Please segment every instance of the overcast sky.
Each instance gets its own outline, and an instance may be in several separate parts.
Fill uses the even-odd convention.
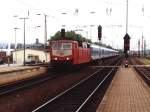
[[[116,48],[123,48],[123,38],[126,32],[126,0],[2,0],[0,6],[0,12],[1,16],[0,25],[0,42],[9,42],[14,43],[15,34],[13,28],[17,27],[20,28],[17,32],[17,42],[23,43],[23,20],[19,19],[21,17],[30,17],[26,22],[26,43],[34,43],[36,38],[39,38],[40,42],[44,43],[44,17],[42,14],[41,16],[35,15],[39,13],[48,15],[47,20],[47,32],[48,30],[47,37],[49,38],[55,33],[62,28],[62,25],[65,25],[66,30],[74,30],[81,29],[84,31],[77,31],[88,38],[92,38],[92,41],[97,41],[97,26],[102,24],[103,29],[102,36],[103,34],[102,42],[108,45],[110,45]],[[138,46],[138,39],[141,39],[143,33],[144,38],[147,42],[147,47],[150,48],[150,33],[149,29],[150,23],[150,14],[149,12],[150,8],[150,4],[149,0],[129,0],[129,25],[128,32],[131,37],[131,49],[137,50]],[[18,17],[14,17],[14,15],[18,15]],[[94,25],[93,28],[89,26]],[[61,14],[65,12],[67,14]],[[89,13],[94,12],[96,13]],[[38,27],[35,26],[42,26]]]

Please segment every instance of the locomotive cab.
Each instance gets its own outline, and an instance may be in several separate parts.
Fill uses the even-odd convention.
[[[77,43],[72,41],[65,40],[62,40],[58,41],[53,41],[50,43],[51,47],[51,52],[50,57],[51,55],[51,61],[52,65],[59,65],[66,64],[64,65],[68,64],[72,64],[73,62],[73,49],[77,48]]]
[[[51,64],[55,66],[60,65],[76,65],[84,63],[86,63],[90,62],[91,58],[90,57],[90,49],[86,43],[82,43],[80,47],[80,45],[81,44],[76,41],[70,40],[59,40],[55,41],[51,41],[50,44],[50,50],[51,48],[50,52]]]

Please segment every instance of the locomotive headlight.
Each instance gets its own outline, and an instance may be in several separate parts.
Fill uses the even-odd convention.
[[[67,60],[69,60],[68,56],[66,59]]]
[[[56,60],[57,60],[57,56],[56,58],[53,59]]]

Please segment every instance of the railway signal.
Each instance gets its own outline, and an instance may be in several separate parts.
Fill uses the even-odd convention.
[[[100,24],[98,27],[98,39],[101,40],[102,36],[102,26]]]
[[[127,54],[127,51],[130,50],[130,37],[127,32],[126,35],[124,37],[124,53]]]
[[[65,29],[63,29],[65,28],[61,29],[61,38],[64,39],[65,39]]]

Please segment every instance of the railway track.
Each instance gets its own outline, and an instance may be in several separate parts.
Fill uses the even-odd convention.
[[[20,90],[24,88],[30,87],[34,85],[39,84],[46,81],[47,80],[53,79],[54,78],[58,76],[59,75],[53,74],[55,75],[50,75],[47,73],[43,74],[41,74],[41,75],[29,78],[23,80],[19,80],[15,82],[10,83],[3,85],[0,86],[0,96],[14,92],[18,90]]]
[[[150,85],[150,73],[149,68],[143,67],[135,67],[136,70],[141,76],[148,85],[149,87]]]
[[[59,72],[57,68],[56,70],[54,67],[49,67],[49,71],[46,73],[36,76],[20,80],[6,84],[0,85],[0,96],[7,94],[9,94],[18,90],[19,90],[33,86],[47,81],[50,80],[51,80],[60,76],[61,76],[65,75],[66,71],[58,69],[60,70]],[[68,71],[71,72],[70,68]],[[52,72],[49,72],[50,71]]]
[[[70,88],[61,93],[55,97],[47,101],[47,102],[33,110],[32,112],[78,112],[82,110],[83,108],[91,98],[96,92],[97,90],[101,88],[101,86],[105,84],[114,73],[116,71],[117,67],[115,68],[116,67],[111,68],[107,68],[103,67],[92,74],[88,77],[78,83]]]
[[[145,66],[146,67],[143,67],[135,66],[135,69],[140,75],[143,79],[148,85],[149,87],[150,85],[150,68]],[[130,59],[130,62],[133,64],[140,64],[140,65],[143,63],[139,62],[139,60],[136,60]]]

